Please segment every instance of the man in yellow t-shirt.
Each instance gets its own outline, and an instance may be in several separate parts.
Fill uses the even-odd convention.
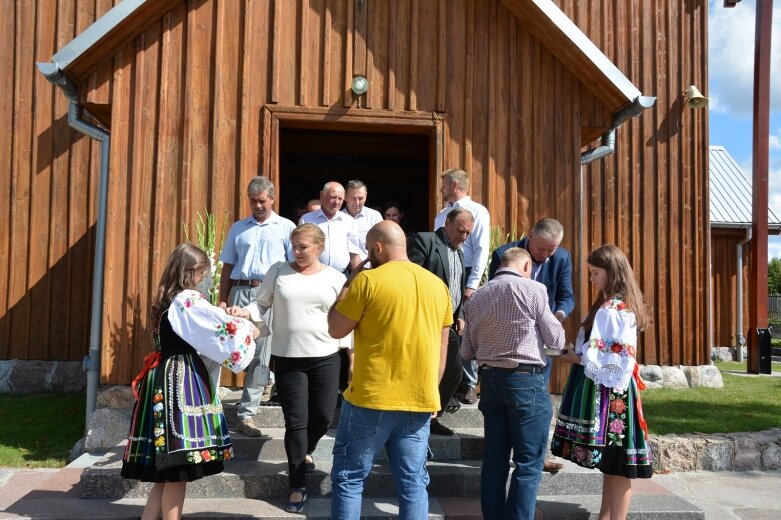
[[[402,229],[393,221],[384,221],[373,226],[367,234],[366,243],[372,269],[363,270],[364,262],[349,278],[328,315],[329,333],[339,339],[354,331],[354,362],[352,380],[345,393],[335,442],[332,476],[332,518],[359,519],[363,485],[371,470],[377,453],[384,448],[388,451],[389,463],[399,490],[399,516],[403,519],[428,518],[428,497],[426,489],[429,479],[425,466],[428,451],[429,419],[440,407],[438,385],[444,371],[449,333],[453,313],[448,289],[437,276],[409,261],[406,252],[406,238]]]

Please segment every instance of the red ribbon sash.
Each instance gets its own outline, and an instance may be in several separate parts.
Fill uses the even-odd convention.
[[[636,401],[637,407],[638,421],[646,436],[647,439],[648,433],[647,424],[644,418],[643,413],[641,400],[639,392],[638,393]],[[646,386],[639,373],[639,367],[637,363],[636,363],[633,370],[633,377],[636,383],[638,390],[641,391],[646,389]]]
[[[139,396],[137,389],[137,386],[151,369],[157,367],[161,359],[161,354],[158,352],[153,352],[144,357],[144,367],[133,380],[131,385],[133,393],[137,400]]]

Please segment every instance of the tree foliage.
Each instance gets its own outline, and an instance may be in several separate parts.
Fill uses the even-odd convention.
[[[777,258],[770,259],[768,266],[768,294],[781,294],[781,259]]]

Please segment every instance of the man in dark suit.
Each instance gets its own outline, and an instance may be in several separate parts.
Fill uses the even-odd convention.
[[[472,231],[474,224],[474,217],[469,210],[462,208],[455,208],[447,215],[444,226],[433,232],[416,233],[410,238],[407,250],[409,260],[423,267],[441,279],[449,289],[454,315],[454,323],[450,330],[445,371],[439,385],[441,408],[438,413],[439,417],[450,401],[461,382],[463,368],[460,353],[460,336],[463,332],[464,326],[462,303],[467,279],[463,253],[460,248]],[[453,435],[454,431],[433,418],[430,426],[432,434]]]
[[[566,249],[559,247],[564,233],[562,224],[557,220],[550,218],[544,218],[535,224],[529,236],[523,239],[508,243],[498,248],[493,252],[489,269],[489,281],[493,277],[500,264],[501,258],[505,251],[513,247],[518,247],[528,250],[532,259],[532,267],[531,278],[546,286],[550,309],[559,322],[563,322],[574,309],[575,301],[572,283],[572,263],[570,254]],[[552,365],[552,360],[548,356],[546,365],[543,371],[545,387],[548,387]],[[545,461],[544,470],[554,473],[562,469],[562,465],[551,461]]]

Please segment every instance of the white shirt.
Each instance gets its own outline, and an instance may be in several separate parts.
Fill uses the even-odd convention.
[[[347,338],[341,340],[332,338],[328,332],[327,314],[345,282],[345,275],[328,266],[317,274],[306,275],[299,273],[292,268],[288,262],[273,266],[261,286],[256,300],[244,308],[249,310],[253,321],[259,322],[263,310],[270,306],[271,349],[273,355],[284,357],[322,357],[337,353],[341,342],[346,342]]]
[[[464,208],[471,212],[475,220],[473,231],[462,246],[464,257],[464,263],[467,268],[472,268],[466,284],[466,288],[477,289],[489,258],[490,214],[484,206],[472,200],[468,195],[451,204],[449,202],[437,215],[434,222],[434,230],[444,226],[447,215],[455,208]]]
[[[351,215],[338,211],[330,221],[322,210],[318,210],[304,214],[299,221],[299,225],[305,223],[311,223],[317,225],[324,233],[326,237],[325,248],[319,257],[321,262],[334,268],[340,272],[344,272],[350,263],[350,254],[359,254],[359,250],[353,230],[354,220]]]
[[[354,233],[358,247],[361,260],[365,260],[368,256],[368,252],[366,248],[366,236],[371,227],[383,220],[381,213],[373,209],[363,206],[362,211],[353,217],[354,221]],[[340,210],[349,215],[347,208]]]

